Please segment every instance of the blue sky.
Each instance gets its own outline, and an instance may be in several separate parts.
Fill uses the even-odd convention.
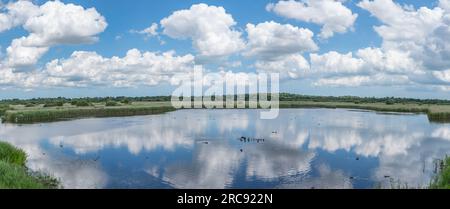
[[[50,4],[46,1],[32,1],[28,6],[36,11],[36,17],[32,15],[19,16],[24,8],[10,9],[17,1],[2,1],[1,14],[5,15],[5,22],[0,18],[0,74],[0,98],[115,96],[123,96],[169,95],[175,87],[165,78],[137,78],[148,70],[154,72],[161,71],[174,73],[179,71],[179,66],[190,70],[190,65],[201,65],[211,73],[223,70],[233,72],[279,72],[282,78],[281,91],[304,94],[327,95],[387,96],[450,99],[450,64],[444,61],[450,53],[449,40],[440,37],[448,28],[450,12],[446,7],[448,0],[433,1],[381,0],[340,0],[320,0],[318,5],[306,0],[279,1],[225,0],[203,1],[175,0],[136,0],[130,1],[108,0],[91,0],[61,1],[56,4]],[[115,56],[127,63],[126,55],[133,49],[143,53],[152,52],[158,60],[164,59],[162,54],[169,51],[175,52],[165,64],[176,62],[174,69],[165,71],[164,67],[154,65],[143,59],[138,65],[146,69],[136,69],[135,65],[124,64],[120,67],[114,66],[110,58]],[[200,33],[227,34],[220,38],[237,46],[211,56],[208,47],[194,45],[208,36]],[[15,39],[25,37],[26,41],[21,42],[22,47],[39,47],[45,51],[34,55],[37,60],[24,62],[21,58],[30,56],[17,49],[19,55],[13,56],[14,50],[7,51]],[[83,59],[97,58],[97,62],[78,66],[73,52],[84,52]],[[230,16],[235,23],[211,29],[207,24],[212,24]],[[181,10],[190,12],[182,18],[191,18],[189,24],[182,25],[173,14]],[[53,16],[52,9],[73,9],[73,16]],[[202,17],[202,11],[219,11],[214,8],[224,9],[224,14],[212,17]],[[272,43],[262,46],[260,40],[285,40],[287,45]],[[158,26],[154,34],[139,33],[154,23]],[[332,28],[333,34],[326,37],[322,36],[326,24]],[[438,57],[436,63],[443,63],[437,67],[429,63],[429,57]],[[258,30],[250,37],[248,24],[253,24]],[[48,14],[52,21],[32,21]],[[317,45],[317,50],[301,44],[310,41]],[[87,20],[76,26],[70,19]],[[306,29],[314,35],[300,40],[300,36],[307,34]],[[386,30],[376,31],[374,26],[385,26]],[[407,31],[414,35],[417,31],[417,37],[403,36]],[[201,9],[193,10],[194,5],[205,5]],[[262,53],[270,52],[271,58],[263,57]],[[301,66],[299,59],[305,61],[308,66]],[[89,8],[95,8],[95,13],[88,12]],[[419,7],[426,7],[430,11],[423,11]],[[52,27],[59,31],[51,34]],[[93,70],[97,65],[105,68]],[[128,76],[136,80],[123,80]],[[231,67],[229,63],[241,63]],[[160,20],[168,19],[166,25]],[[51,61],[58,63],[49,67]],[[292,46],[286,51],[283,46]],[[54,19],[64,19],[53,23]],[[430,46],[440,46],[439,50]],[[383,58],[375,60],[375,55]],[[430,17],[422,15],[432,13]],[[79,7],[74,9],[68,5]],[[110,78],[106,75],[115,75]],[[268,9],[270,3],[273,7]]]

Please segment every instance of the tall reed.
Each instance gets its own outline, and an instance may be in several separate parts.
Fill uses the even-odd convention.
[[[61,109],[41,109],[35,110],[13,111],[7,111],[4,116],[4,122],[24,124],[42,122],[48,122],[57,121],[80,118],[93,117],[117,117],[126,116],[145,115],[158,114],[171,111],[175,108],[166,106],[156,107],[136,107],[133,106],[129,107],[125,107],[97,108],[93,107],[87,108]]]

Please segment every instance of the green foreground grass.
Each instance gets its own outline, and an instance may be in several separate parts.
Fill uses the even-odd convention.
[[[25,166],[27,157],[25,152],[9,144],[4,142],[0,142],[0,189],[41,189],[58,188],[58,181],[48,176],[37,173],[31,173]]]
[[[450,157],[448,157],[443,161],[441,163],[440,173],[437,176],[433,182],[430,187],[432,189],[450,189]]]

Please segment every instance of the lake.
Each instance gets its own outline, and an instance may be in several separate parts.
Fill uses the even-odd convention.
[[[436,169],[436,162],[450,152],[450,125],[429,123],[426,115],[406,114],[392,114],[340,109],[281,109],[279,118],[274,120],[259,120],[259,110],[181,110],[160,115],[116,118],[100,118],[27,125],[0,124],[0,138],[25,150],[29,156],[27,165],[30,169],[47,173],[59,178],[64,188],[331,188],[390,188],[394,186],[422,187],[428,185]]]

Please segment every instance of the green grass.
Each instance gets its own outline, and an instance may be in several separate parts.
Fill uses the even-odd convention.
[[[20,166],[25,166],[27,157],[26,153],[23,150],[15,148],[15,147],[9,144],[4,142],[0,142],[0,161],[11,164],[14,164]]]
[[[110,107],[116,106],[120,106],[121,105],[117,102],[113,101],[107,101],[105,104],[105,106]]]
[[[38,173],[33,173],[29,172],[25,166],[26,160],[26,153],[23,151],[9,144],[4,142],[0,142],[0,189],[42,189],[57,188],[59,184],[57,180],[49,176]]]
[[[342,108],[361,109],[378,111],[389,112],[402,112],[421,113],[425,113],[429,111],[429,106],[418,105],[412,104],[396,104],[390,105],[383,103],[361,103],[339,102],[321,102],[299,101],[288,101],[286,102],[280,102],[280,108]]]
[[[10,109],[9,105],[1,105],[0,103],[0,116],[4,115],[6,111]]]
[[[0,189],[42,189],[53,188],[48,185],[40,180],[40,178],[30,175],[27,171],[27,169],[21,166],[0,161]]]
[[[127,104],[114,101],[109,101],[105,102],[91,103],[86,106],[83,105],[79,106],[80,103],[74,102],[73,104],[65,103],[61,106],[50,107],[46,107],[42,104],[33,106],[21,105],[11,105],[5,108],[3,117],[4,122],[24,124],[28,123],[49,122],[82,118],[95,117],[114,117],[143,115],[158,114],[176,110],[172,107],[170,102],[142,102],[138,101]],[[399,103],[387,101],[371,102],[364,102],[356,101],[352,102],[342,101],[309,101],[280,101],[280,108],[344,108],[370,110],[384,112],[396,112],[411,113],[426,114],[431,122],[446,123],[450,123],[450,105],[442,103],[434,104],[428,104],[412,102]]]
[[[432,183],[430,187],[432,189],[450,189],[450,157],[448,157],[443,161],[441,163],[440,167],[440,172]]]
[[[379,103],[362,103],[340,102],[324,102],[302,101],[281,101],[280,104],[280,108],[344,108],[355,109],[370,110],[382,112],[390,112],[413,113],[420,113],[427,114],[428,118],[430,122],[443,123],[450,123],[450,105],[438,104],[421,104],[409,103],[401,104],[397,103],[393,104]]]

